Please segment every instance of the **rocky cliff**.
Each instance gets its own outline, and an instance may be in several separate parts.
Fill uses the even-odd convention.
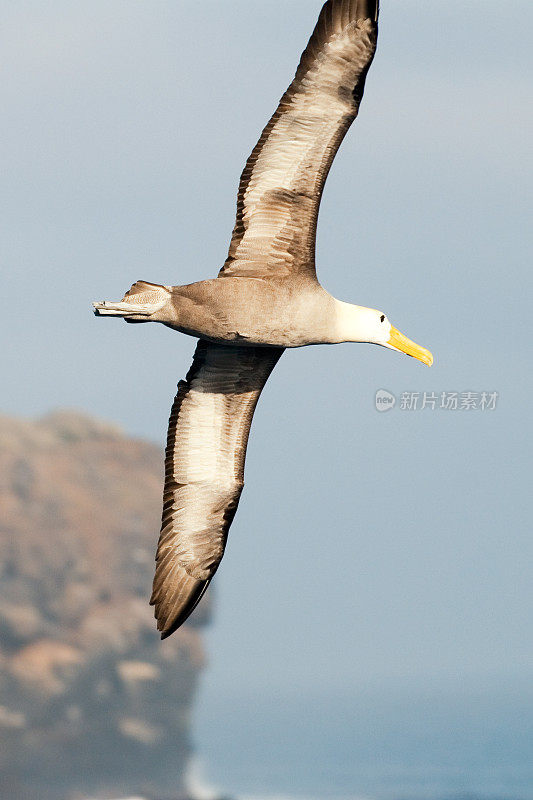
[[[208,602],[201,604],[186,625],[167,641],[160,643],[149,602],[162,494],[162,452],[151,444],[129,438],[113,426],[76,413],[55,413],[35,422],[0,417],[0,796],[5,800],[59,800],[63,798],[140,795],[179,798],[185,796],[184,776],[191,750],[190,733],[191,706],[204,658],[200,629],[208,617]]]

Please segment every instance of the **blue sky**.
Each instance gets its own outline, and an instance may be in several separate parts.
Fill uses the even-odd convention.
[[[383,2],[379,45],[359,118],[342,147],[327,184],[319,223],[318,262],[320,280],[338,298],[383,309],[402,332],[434,351],[433,369],[381,348],[353,345],[311,348],[284,355],[261,400],[251,436],[246,487],[217,583],[216,622],[209,636],[210,666],[204,689],[206,699],[222,691],[319,690],[336,682],[349,693],[370,682],[422,677],[442,680],[497,676],[524,679],[531,675],[530,475],[526,458],[533,394],[530,377],[530,297],[531,90],[530,3],[460,3]],[[4,22],[0,36],[6,77],[0,89],[5,118],[2,154],[3,393],[1,411],[34,416],[59,406],[78,407],[121,423],[127,431],[162,443],[175,384],[188,369],[195,342],[159,326],[131,326],[91,317],[90,301],[117,298],[138,278],[178,285],[214,275],[224,260],[233,223],[236,185],[243,163],[292,76],[321,2],[98,2],[64,3],[0,3]],[[392,391],[498,391],[500,400],[494,412],[374,411],[374,393],[382,387]]]

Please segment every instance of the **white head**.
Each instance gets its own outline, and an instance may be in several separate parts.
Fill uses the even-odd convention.
[[[377,310],[336,301],[336,342],[362,342],[378,344],[383,346],[409,355],[416,358],[430,367],[433,362],[433,357],[430,351],[418,345],[399,332],[389,321],[384,313]]]

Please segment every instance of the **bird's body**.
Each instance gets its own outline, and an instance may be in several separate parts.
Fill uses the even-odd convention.
[[[318,282],[315,267],[316,226],[323,187],[335,154],[357,113],[377,41],[378,0],[327,0],[295,76],[246,163],[239,186],[236,221],[227,258],[217,277],[184,286],[164,286],[138,280],[120,302],[94,303],[97,315],[120,316],[133,323],[155,321],[200,339],[187,380],[180,382],[170,417],[167,447],[163,514],[152,600],[162,637],[170,635],[191,613],[218,568],[242,490],[247,439],[254,411],[261,390],[285,348],[350,341],[375,343],[413,355],[429,365],[433,356],[398,332],[382,312],[335,300]]]
[[[131,305],[129,310],[119,310],[129,322],[158,321],[180,332],[217,343],[285,347],[298,347],[315,344],[332,344],[344,341],[342,323],[345,304],[335,300],[318,282],[303,278],[298,281],[237,277],[228,277],[223,280],[213,279],[182,286],[160,287],[139,281],[135,286],[135,293],[129,294],[127,300]],[[149,317],[135,313],[137,303],[154,307]],[[105,306],[99,311],[105,315],[107,310]]]

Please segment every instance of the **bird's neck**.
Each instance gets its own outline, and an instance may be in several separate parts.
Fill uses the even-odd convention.
[[[347,342],[363,342],[368,341],[366,331],[367,314],[370,309],[334,299],[334,321],[333,330],[334,340],[336,343]]]

